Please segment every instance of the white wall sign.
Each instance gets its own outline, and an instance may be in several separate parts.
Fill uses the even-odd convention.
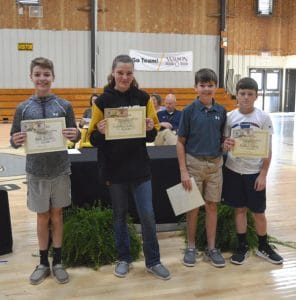
[[[130,57],[134,60],[135,70],[146,71],[192,71],[193,67],[193,55],[192,51],[166,53],[148,52],[144,51],[131,49],[129,52]]]

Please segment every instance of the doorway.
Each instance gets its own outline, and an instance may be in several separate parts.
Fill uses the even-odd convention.
[[[255,101],[255,106],[267,112],[281,112],[282,96],[281,98],[282,90],[282,75],[283,71],[282,69],[266,68],[249,68],[249,76],[257,82],[258,86],[258,97],[256,103]]]
[[[285,83],[285,92],[284,107],[284,111],[287,112],[295,112],[296,92],[296,69],[286,69],[285,78],[286,78]]]

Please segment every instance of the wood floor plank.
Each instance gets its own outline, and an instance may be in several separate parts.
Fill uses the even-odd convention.
[[[162,261],[168,266],[172,274],[172,279],[168,281],[157,280],[145,271],[143,257],[134,263],[132,269],[127,278],[123,279],[117,278],[112,274],[114,266],[110,265],[104,266],[97,271],[87,268],[69,268],[70,280],[69,284],[59,285],[51,277],[38,286],[29,285],[28,278],[39,259],[33,255],[38,251],[36,232],[36,215],[28,210],[26,206],[26,190],[25,177],[5,178],[0,175],[0,182],[12,182],[20,186],[19,190],[9,192],[9,200],[14,242],[13,253],[8,255],[0,256],[0,299],[18,300],[22,299],[119,299],[123,300],[140,299],[164,299],[174,300],[185,299],[220,300],[237,299],[241,300],[258,299],[296,299],[296,250],[282,245],[277,245],[278,250],[285,259],[283,265],[277,266],[269,263],[252,254],[244,265],[240,266],[232,265],[229,261],[230,253],[223,253],[228,263],[224,269],[216,269],[200,258],[196,267],[188,268],[180,264],[183,255],[184,241],[179,232],[166,232],[158,233],[162,257]],[[296,207],[295,203],[296,185],[296,150],[293,135],[293,129],[286,137],[278,127],[274,141],[274,155],[268,178],[268,193],[267,212],[269,234],[283,241],[296,241]],[[11,124],[0,124],[0,152],[21,154],[20,150],[16,151],[9,148],[8,138]],[[286,122],[280,115],[272,118],[278,126]],[[287,122],[292,122],[289,117]]]

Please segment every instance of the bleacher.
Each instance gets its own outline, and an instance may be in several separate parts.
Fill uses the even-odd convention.
[[[34,89],[0,89],[0,122],[11,122],[17,105],[28,98],[34,93]],[[89,99],[92,93],[102,93],[102,88],[58,88],[52,90],[53,93],[71,102],[77,119],[81,118],[84,111],[89,105]],[[160,94],[163,100],[168,93],[175,93],[177,100],[177,108],[181,110],[196,98],[196,93],[194,88],[144,88],[145,91],[150,94],[155,93]],[[231,95],[226,93],[224,89],[218,88],[215,97],[216,101],[225,107],[229,111],[236,108],[236,100],[231,99]]]

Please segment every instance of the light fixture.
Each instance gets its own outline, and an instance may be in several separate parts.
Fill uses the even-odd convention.
[[[41,0],[40,2],[40,0],[16,0],[17,4],[22,5],[40,5]]]
[[[256,14],[259,16],[271,16],[273,13],[273,0],[256,0]]]

